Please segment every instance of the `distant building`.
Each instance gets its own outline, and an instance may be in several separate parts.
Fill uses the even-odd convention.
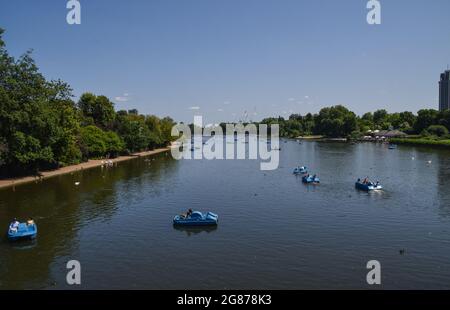
[[[439,111],[442,111],[450,109],[450,70],[446,70],[445,72],[440,75],[439,88]]]
[[[379,131],[377,130],[373,132],[373,136],[377,139],[383,139],[390,138],[403,137],[408,135],[398,130],[383,130]]]

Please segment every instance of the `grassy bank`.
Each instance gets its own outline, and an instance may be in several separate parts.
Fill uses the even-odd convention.
[[[427,146],[445,148],[449,148],[450,150],[450,139],[436,139],[420,137],[421,138],[394,138],[390,139],[390,143],[409,145],[416,145]]]

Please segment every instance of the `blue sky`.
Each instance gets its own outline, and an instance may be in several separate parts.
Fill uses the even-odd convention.
[[[422,108],[438,108],[438,76],[450,63],[450,0],[382,0],[382,25],[370,26],[366,21],[366,0],[164,0],[80,0],[82,7],[82,25],[70,25],[66,23],[66,0],[0,0],[0,26],[7,31],[4,37],[9,51],[16,57],[31,47],[38,65],[46,77],[52,79],[61,78],[71,85],[76,96],[87,91],[106,95],[116,102],[116,109],[137,108],[141,113],[171,116],[179,121],[192,121],[194,113],[201,114],[210,122],[239,120],[247,110],[248,119],[258,120],[267,116],[287,116],[291,113],[317,112],[324,106],[343,104],[359,114],[385,107],[391,112],[408,110],[415,112]]]

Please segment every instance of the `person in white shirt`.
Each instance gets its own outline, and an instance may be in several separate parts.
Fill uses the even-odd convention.
[[[18,231],[19,223],[16,219],[14,219],[10,226],[10,230],[13,232],[17,232]]]

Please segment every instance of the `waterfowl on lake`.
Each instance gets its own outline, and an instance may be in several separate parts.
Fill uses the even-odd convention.
[[[199,211],[192,211],[190,208],[187,213],[180,215],[176,215],[173,220],[173,225],[190,226],[196,226],[217,225],[218,223],[218,215],[210,212],[203,213]]]
[[[15,218],[12,223],[10,223],[7,234],[8,239],[11,241],[15,241],[28,239],[32,239],[36,238],[37,232],[37,226],[32,219],[29,219],[26,223],[22,223],[18,222]]]
[[[397,147],[397,145],[393,144],[389,144],[388,148],[392,150],[392,149],[396,149]]]
[[[308,174],[302,177],[302,182],[308,184],[319,184],[320,182],[319,176],[318,178],[317,175],[314,175],[312,176]]]
[[[366,177],[364,180],[358,179],[354,186],[358,189],[366,191],[379,190],[383,189],[382,188],[382,187],[379,182],[380,181],[375,182],[375,183],[371,181]]]

